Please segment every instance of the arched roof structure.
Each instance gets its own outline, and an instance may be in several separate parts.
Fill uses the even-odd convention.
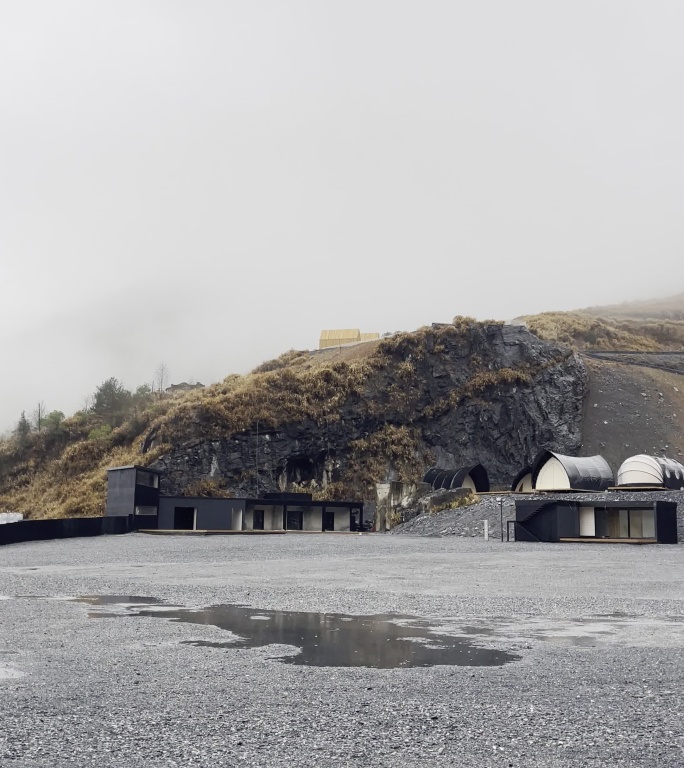
[[[588,457],[573,457],[555,453],[547,450],[542,450],[536,457],[533,465],[532,480],[535,490],[577,490],[602,491],[614,485],[614,475],[612,470],[605,459],[599,455]]]
[[[532,474],[533,470],[531,466],[524,466],[518,473],[512,482],[511,487],[511,492],[532,492],[534,488],[532,481]]]
[[[461,468],[445,470],[437,467],[431,467],[424,475],[423,482],[432,486],[434,490],[443,489],[452,489],[464,487],[471,487],[477,492],[488,492],[490,488],[488,473],[481,463]]]
[[[639,454],[628,458],[623,462],[618,471],[617,482],[618,486],[659,486],[674,490],[684,489],[684,465],[675,460],[664,457],[657,457],[643,454]]]

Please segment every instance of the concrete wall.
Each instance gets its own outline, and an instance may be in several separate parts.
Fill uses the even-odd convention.
[[[189,507],[196,509],[195,520],[195,530],[242,530],[242,515],[244,508],[245,500],[237,499],[174,497],[161,497],[159,508],[159,528],[169,530],[174,528],[174,512],[176,507]]]
[[[252,505],[244,511],[243,522],[243,530],[253,530],[254,511],[259,510],[263,510],[264,516],[264,531],[275,530],[283,530],[283,509],[282,505],[273,505],[265,503]]]
[[[334,508],[334,531],[350,531],[350,510],[346,509]]]
[[[323,519],[323,512],[322,507],[315,507],[303,510],[303,530],[308,531],[322,531]]]
[[[417,492],[417,488],[415,484],[405,483],[397,481],[383,483],[376,483],[376,495],[375,530],[385,532],[391,527],[390,522],[393,513],[400,505]],[[425,492],[432,490],[430,486],[425,485]]]

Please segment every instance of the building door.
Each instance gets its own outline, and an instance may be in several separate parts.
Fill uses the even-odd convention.
[[[264,530],[264,510],[253,510],[253,521],[252,530]]]
[[[286,530],[303,530],[303,515],[301,511],[293,510],[287,510],[286,519]]]
[[[174,507],[174,530],[194,530],[195,526],[195,508],[191,507]]]
[[[324,509],[322,517],[322,531],[335,531],[334,522],[334,510],[330,510]]]

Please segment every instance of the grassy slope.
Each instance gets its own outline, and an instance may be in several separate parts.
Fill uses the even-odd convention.
[[[523,318],[531,331],[543,339],[566,344],[582,349],[654,351],[684,350],[684,293],[663,299],[589,308],[572,312],[550,312]]]
[[[417,345],[424,330],[354,346],[315,352],[290,351],[245,376],[230,376],[217,385],[155,403],[153,407],[132,418],[106,438],[93,441],[86,437],[94,425],[82,413],[67,420],[58,439],[50,441],[45,435],[34,436],[29,447],[21,451],[13,440],[0,441],[0,511],[7,509],[38,517],[61,517],[101,514],[104,508],[106,467],[132,463],[149,464],[175,444],[191,436],[219,436],[246,430],[257,421],[272,427],[306,418],[322,425],[339,417],[339,406],[354,394],[372,402],[373,392],[367,391],[374,374],[386,367],[402,348]],[[684,320],[672,319],[680,306],[684,316],[684,294],[666,301],[565,313],[549,313],[525,318],[529,328],[541,338],[583,348],[653,351],[684,348]],[[393,429],[372,435],[365,444],[356,446],[359,472],[372,473],[384,451],[395,451],[394,460],[413,472],[415,439],[408,429]],[[409,365],[396,364],[396,397],[408,415],[412,406],[412,388],[418,385]],[[463,395],[485,390],[493,383],[491,371],[474,376]],[[155,435],[154,447],[142,455],[140,448],[144,437]],[[503,371],[498,375],[512,383],[526,372]],[[457,333],[463,330],[449,326],[442,333]],[[434,407],[454,407],[451,401]]]
[[[342,406],[351,404],[360,415],[378,425],[375,431],[349,445],[349,478],[344,488],[327,487],[332,497],[344,492],[366,493],[375,478],[382,475],[388,461],[407,479],[418,478],[431,458],[419,448],[420,431],[412,425],[425,387],[415,363],[425,353],[427,334],[435,352],[439,353],[440,339],[472,333],[471,320],[435,329],[424,329],[353,347],[309,353],[292,351],[244,376],[230,375],[222,383],[156,403],[101,440],[87,439],[92,424],[84,423],[84,414],[66,421],[67,436],[59,446],[46,447],[39,438],[26,450],[19,450],[13,439],[0,444],[0,510],[7,509],[38,517],[62,517],[101,514],[104,508],[106,467],[134,463],[148,465],[170,448],[189,439],[222,437],[252,429],[257,419],[264,428],[277,429],[283,425],[308,421],[322,428],[340,419]],[[530,381],[534,371],[508,369],[492,370],[472,364],[470,377],[461,389],[432,404],[428,418],[457,406],[460,398],[482,395],[493,385],[515,386]],[[154,447],[141,454],[143,442]]]
[[[318,353],[291,351],[243,376],[232,375],[216,385],[163,400],[147,410],[136,415],[103,439],[88,440],[89,431],[97,424],[81,413],[65,421],[59,436],[32,435],[28,446],[20,448],[14,439],[0,441],[0,510],[18,511],[30,516],[45,518],[99,515],[104,511],[107,466],[134,464],[148,465],[175,444],[193,436],[220,436],[248,429],[259,419],[262,425],[272,427],[305,418],[320,424],[339,418],[339,406],[352,394],[364,395],[372,374],[387,364],[387,359],[399,343],[419,341],[421,331],[382,341]],[[395,429],[386,434],[373,436],[376,443],[358,447],[359,459],[385,447],[412,457],[413,443],[409,435]],[[141,448],[145,435],[155,435],[153,448],[143,454]]]

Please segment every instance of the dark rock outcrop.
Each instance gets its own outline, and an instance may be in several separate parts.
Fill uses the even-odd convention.
[[[231,493],[251,495],[281,489],[295,484],[343,495],[370,497],[373,480],[419,480],[427,465],[460,466],[480,462],[487,468],[493,487],[506,486],[520,467],[529,463],[541,447],[572,455],[581,445],[582,408],[587,389],[587,374],[580,358],[565,348],[539,339],[521,326],[458,322],[454,325],[442,325],[388,338],[364,361],[362,374],[354,363],[335,363],[334,373],[340,380],[353,379],[329,407],[330,391],[310,384],[331,376],[324,367],[309,372],[306,386],[293,373],[283,392],[315,404],[317,410],[303,408],[301,417],[253,419],[247,429],[226,432],[199,403],[193,423],[170,452],[155,462],[154,467],[165,472],[164,491],[180,493],[197,480],[211,478]],[[254,386],[268,387],[274,411],[279,411],[274,379],[256,378]],[[145,445],[154,445],[155,434],[146,436]],[[266,372],[261,377],[278,376]]]

